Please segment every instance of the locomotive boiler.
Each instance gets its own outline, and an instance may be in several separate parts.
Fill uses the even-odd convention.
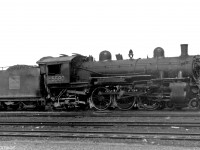
[[[80,107],[88,105],[97,109],[98,110],[104,110],[110,107],[116,107],[122,110],[128,110],[134,107],[143,108],[149,110],[160,109],[166,107],[171,109],[176,108],[180,108],[188,106],[192,108],[199,108],[199,81],[200,71],[199,56],[188,56],[188,44],[181,44],[181,55],[177,57],[165,57],[163,49],[159,47],[154,50],[154,57],[152,58],[140,59],[142,58],[134,59],[132,51],[131,49],[129,53],[130,59],[124,60],[121,55],[117,55],[117,60],[113,60],[110,51],[104,51],[100,53],[99,61],[94,61],[91,55],[88,57],[77,54],[72,56],[50,57],[46,57],[41,59],[37,62],[40,67],[41,77],[44,82],[47,102],[52,103],[54,107],[63,107],[67,109],[72,108]]]

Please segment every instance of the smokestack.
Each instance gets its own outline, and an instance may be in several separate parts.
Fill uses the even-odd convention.
[[[188,44],[181,44],[181,57],[187,57],[188,55]]]

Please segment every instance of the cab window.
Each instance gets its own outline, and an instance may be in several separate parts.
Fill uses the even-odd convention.
[[[52,65],[48,65],[48,75],[62,74],[61,73],[61,64],[56,64]]]

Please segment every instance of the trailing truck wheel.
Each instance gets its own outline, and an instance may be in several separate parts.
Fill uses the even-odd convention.
[[[36,108],[37,110],[41,111],[45,111],[45,105],[37,105]]]
[[[140,104],[144,109],[149,110],[155,110],[159,108],[160,106],[159,102],[155,101],[156,99],[149,97],[141,97],[139,98]]]
[[[175,109],[175,105],[170,101],[166,101],[165,106],[166,108],[170,110],[174,110]]]
[[[108,94],[109,90],[107,88],[103,87],[99,87],[95,89],[92,93],[91,97],[91,101],[95,109],[99,110],[103,111],[101,110],[106,110],[111,104],[112,100],[111,102],[111,97],[109,93]]]
[[[182,110],[182,107],[178,106],[174,108],[177,110]]]
[[[158,110],[162,110],[165,109],[165,103],[166,102],[162,101],[161,100],[159,108],[158,109]]]
[[[74,105],[65,105],[65,109],[68,111],[74,111],[76,109]]]
[[[116,98],[117,107],[121,110],[130,110],[134,105],[136,101],[136,98],[132,96],[129,95],[128,92],[131,92],[131,89],[127,87],[121,87],[120,89],[119,87],[118,93],[119,93]]]

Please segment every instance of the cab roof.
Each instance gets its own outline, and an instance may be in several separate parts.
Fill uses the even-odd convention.
[[[40,60],[35,63],[39,64],[43,64],[54,63],[67,62],[71,62],[74,58],[78,56],[79,55],[74,55],[72,56],[67,56],[53,57],[49,56],[41,58]]]

